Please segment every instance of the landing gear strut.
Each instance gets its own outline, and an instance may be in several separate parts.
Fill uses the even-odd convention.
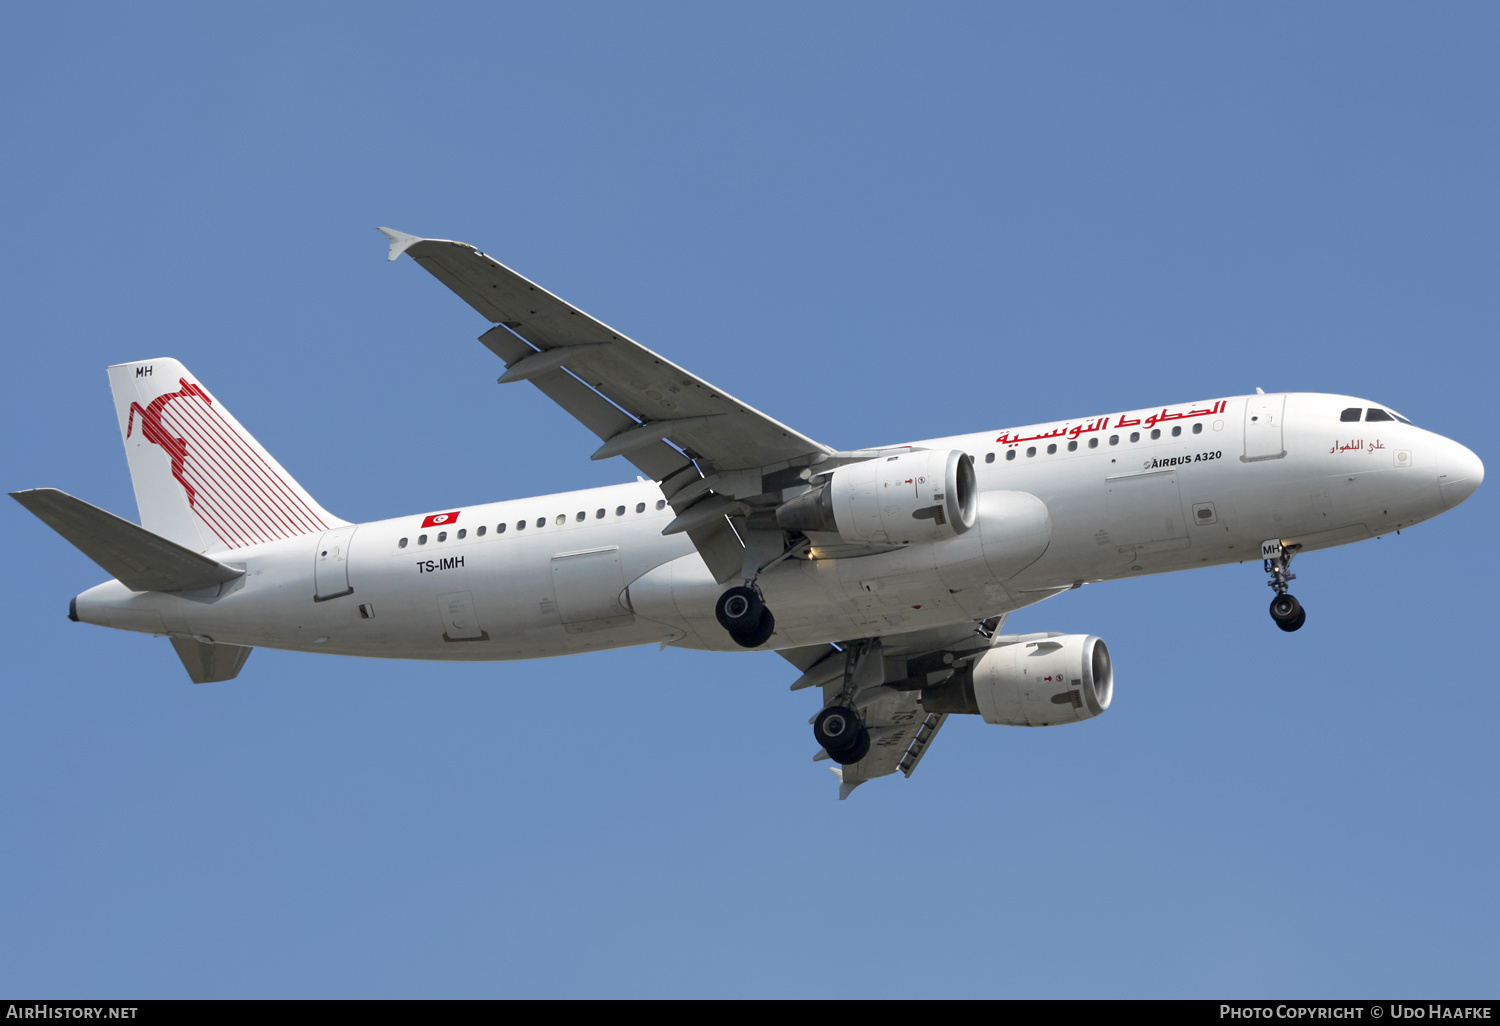
[[[774,631],[775,621],[759,592],[751,587],[739,586],[727,590],[720,597],[716,605],[716,617],[734,641],[742,647],[755,648],[765,643]]]
[[[1266,583],[1277,592],[1269,607],[1271,618],[1281,630],[1288,632],[1297,631],[1305,623],[1306,613],[1298,600],[1287,591],[1288,583],[1296,577],[1288,571],[1293,557],[1301,545],[1286,546],[1278,540],[1265,541],[1262,546],[1263,563],[1265,570],[1273,579]]]

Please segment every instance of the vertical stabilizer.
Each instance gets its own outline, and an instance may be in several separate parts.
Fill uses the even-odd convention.
[[[322,531],[346,524],[323,509],[178,360],[156,359],[112,366],[108,371],[142,527],[198,552],[219,551]]]

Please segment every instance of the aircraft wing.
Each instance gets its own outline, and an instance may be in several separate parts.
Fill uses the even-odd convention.
[[[743,510],[729,497],[735,489],[722,487],[711,497],[715,482],[733,472],[774,469],[834,451],[732,397],[581,311],[469,245],[456,241],[425,239],[381,227],[390,242],[390,260],[405,252],[496,326],[480,338],[507,366],[500,383],[528,380],[601,438],[593,460],[622,455],[660,485],[680,519],[675,528],[688,532],[721,582],[740,570],[739,545],[724,516]]]

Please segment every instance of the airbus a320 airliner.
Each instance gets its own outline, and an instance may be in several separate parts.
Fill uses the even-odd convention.
[[[1085,583],[1261,559],[1273,590],[1270,617],[1285,632],[1301,628],[1307,615],[1288,589],[1294,555],[1396,531],[1453,508],[1479,488],[1484,466],[1469,448],[1415,425],[1385,404],[1344,395],[1260,392],[854,451],[837,451],[777,422],[596,320],[468,245],[385,230],[392,261],[405,252],[494,325],[479,338],[504,364],[500,383],[529,382],[600,437],[594,460],[623,456],[645,476],[634,483],[353,524],[327,513],[180,362],[163,357],[108,368],[140,516],[140,527],[52,488],[11,494],[114,578],[72,599],[72,620],[168,637],[194,682],[234,679],[254,646],[409,660],[516,660],[650,643],[716,650],[775,650],[801,671],[791,688],[820,688],[823,703],[812,724],[820,759],[832,760],[842,798],[865,780],[915,769],[949,714],[979,714],[987,723],[1046,727],[1089,719],[1109,708],[1115,679],[1108,649],[1095,635],[1001,633],[1009,613]]]

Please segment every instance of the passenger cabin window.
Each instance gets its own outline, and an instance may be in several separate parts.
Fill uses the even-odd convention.
[[[665,500],[661,499],[656,501],[655,508],[659,511],[665,508],[666,504]]]
[[[558,514],[555,518],[555,524],[560,526],[564,524],[567,518],[565,514]]]
[[[518,530],[523,530],[527,527],[527,523],[525,520],[517,521],[516,528]]]
[[[466,529],[461,529],[457,531],[456,536],[457,539],[461,540],[465,538],[467,533]]]
[[[600,519],[604,518],[606,514],[606,510],[602,508],[596,510],[595,518]]]
[[[645,512],[645,503],[637,503],[635,508],[635,512],[639,514]]]
[[[1109,439],[1109,444],[1112,446],[1117,445],[1119,441],[1119,435],[1111,435]]]
[[[1028,458],[1034,457],[1037,451],[1035,447],[1028,447],[1026,454]]]
[[[995,460],[995,454],[992,452],[988,452],[985,457],[985,463],[993,463]]]
[[[535,522],[535,526],[538,528],[544,527],[546,523],[546,517],[538,517]]]
[[[1357,422],[1361,420],[1362,408],[1345,408],[1341,413],[1339,418],[1341,422]]]
[[[447,532],[440,532],[437,537],[437,541],[440,543],[446,541],[447,537]]]
[[[1078,444],[1076,440],[1071,440],[1068,444],[1068,451],[1071,452],[1076,451],[1078,447]]]
[[[1057,450],[1057,447],[1055,443],[1048,445],[1047,452],[1050,455],[1055,454]]]
[[[615,513],[616,516],[623,516],[626,511],[626,507],[622,505],[616,508]]]
[[[1394,418],[1383,409],[1375,408],[1369,408],[1366,413],[1366,422],[1375,422],[1379,421],[1384,422],[1392,421]]]
[[[507,528],[507,524],[503,523],[499,523],[496,528],[497,534],[504,534]]]
[[[1098,437],[1091,437],[1089,441],[1088,445],[1090,449],[1097,448],[1099,443]]]
[[[423,534],[418,536],[418,545],[425,545],[428,539],[427,535]]]
[[[1182,430],[1180,425],[1177,425],[1172,428],[1172,436],[1176,437],[1181,436]]]
[[[1201,422],[1198,422],[1193,424],[1192,432],[1195,434],[1202,434],[1203,426]]]
[[[1016,457],[1016,450],[1012,449],[1006,452],[1006,460],[1014,460]]]
[[[1133,443],[1140,441],[1140,432],[1132,432],[1129,437],[1129,441]]]
[[[584,522],[587,518],[585,511],[578,511],[575,516],[575,522]]]
[[[1160,429],[1152,429],[1150,436],[1152,440],[1156,440],[1161,437],[1161,433]]]
[[[399,540],[398,548],[403,548],[407,547],[408,543],[408,539],[404,537]]]
[[[476,529],[476,537],[482,537],[486,534],[487,526],[482,525]]]

